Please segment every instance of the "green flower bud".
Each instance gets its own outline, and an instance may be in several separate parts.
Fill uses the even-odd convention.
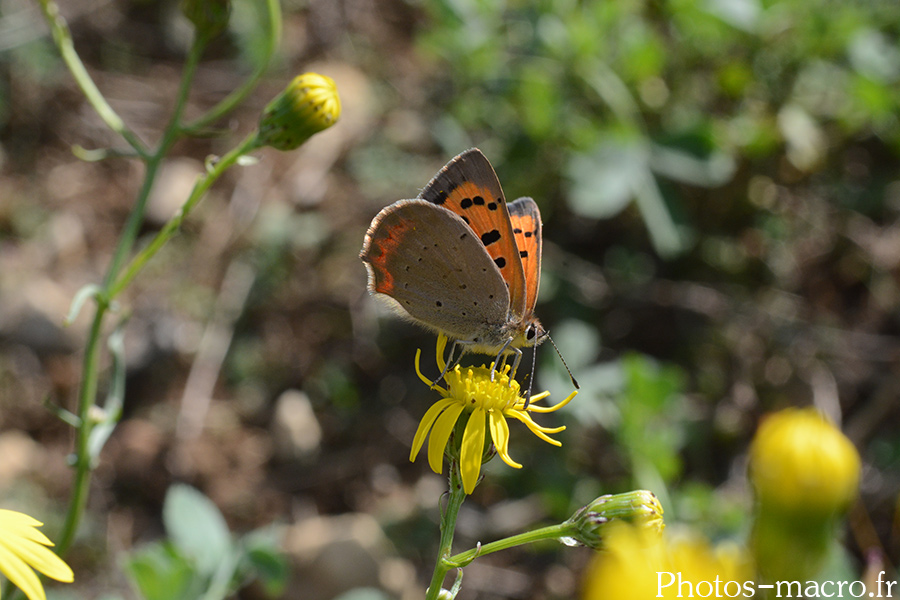
[[[340,101],[335,83],[331,78],[315,73],[306,73],[296,77],[281,93],[266,106],[261,117],[257,138],[259,145],[269,146],[282,151],[292,150],[298,147],[314,134],[328,128],[338,120],[341,110]]]
[[[231,0],[182,0],[181,9],[184,15],[192,22],[198,33],[211,37],[217,35],[223,31],[228,23],[231,11]]]
[[[650,534],[657,536],[664,530],[663,509],[655,495],[651,491],[638,490],[627,493],[601,496],[577,511],[567,522],[575,527],[571,538],[562,540],[569,545],[582,544],[598,550],[604,546],[605,538],[615,523],[627,523],[639,529],[645,530]]]

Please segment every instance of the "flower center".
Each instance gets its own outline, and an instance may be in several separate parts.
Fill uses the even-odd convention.
[[[469,367],[464,370],[458,365],[446,375],[445,380],[448,386],[448,396],[471,410],[478,408],[488,411],[505,411],[512,408],[518,403],[524,401],[520,396],[520,387],[518,382],[509,378],[509,365],[494,372],[494,380],[491,382],[491,369],[485,366]]]

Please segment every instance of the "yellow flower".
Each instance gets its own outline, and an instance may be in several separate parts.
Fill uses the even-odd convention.
[[[551,407],[541,407],[536,404],[550,395],[547,391],[532,396],[527,407],[518,382],[509,378],[509,364],[496,371],[493,382],[491,378],[491,366],[469,367],[464,370],[458,365],[444,375],[447,387],[434,386],[443,395],[425,414],[420,423],[412,445],[410,460],[414,461],[428,436],[428,461],[433,471],[441,474],[444,451],[459,419],[464,411],[470,413],[461,441],[459,456],[460,469],[465,493],[470,495],[477,483],[483,461],[486,432],[489,428],[492,441],[497,453],[507,465],[516,468],[523,467],[511,458],[508,451],[509,427],[506,419],[511,418],[522,422],[540,439],[557,446],[562,444],[548,435],[562,432],[566,427],[548,428],[538,425],[532,418],[530,413],[548,413],[563,407],[575,397],[577,391],[572,392],[565,400]],[[439,335],[437,343],[437,366],[442,373],[446,366],[443,356],[447,341],[446,335]],[[421,380],[431,387],[433,382],[422,374],[419,365],[421,351],[417,351],[415,362],[416,371]]]
[[[619,522],[612,524],[604,545],[605,551],[598,552],[586,573],[582,600],[648,600],[656,598],[699,597],[743,597],[748,587],[752,592],[753,584],[750,563],[742,549],[732,544],[723,544],[713,548],[706,539],[696,535],[662,536],[652,528],[635,526]]]
[[[760,502],[765,508],[798,514],[829,515],[843,512],[857,495],[861,467],[859,455],[853,444],[832,424],[814,409],[790,408],[768,416],[761,423],[750,449],[750,476]]]
[[[814,409],[790,408],[768,416],[762,421],[750,448],[749,474],[756,493],[757,505],[750,539],[760,575],[770,581],[787,580],[801,580],[815,576],[824,565],[835,537],[835,529],[857,494],[861,467],[860,457],[854,445],[832,424]]]
[[[298,147],[314,134],[330,127],[338,120],[341,112],[341,105],[336,84],[330,77],[310,72],[298,76],[274,99],[266,106],[261,117],[257,139],[258,145],[266,145],[282,151],[292,150]]]
[[[53,543],[37,529],[42,523],[25,514],[15,511],[0,509],[0,571],[31,600],[45,600],[46,596],[42,584],[32,568],[53,579],[63,582],[72,582],[74,578],[71,568],[49,548]]]

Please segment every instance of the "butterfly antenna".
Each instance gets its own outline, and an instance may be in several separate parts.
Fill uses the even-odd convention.
[[[548,332],[547,337],[551,344],[554,348],[569,376],[572,384],[576,390],[581,388],[574,377],[565,360],[559,349],[550,337]]]

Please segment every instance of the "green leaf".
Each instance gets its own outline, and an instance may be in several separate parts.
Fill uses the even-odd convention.
[[[119,421],[121,417],[125,391],[126,369],[124,338],[127,319],[123,319],[108,339],[108,346],[112,359],[111,378],[106,400],[103,409],[103,419],[91,429],[88,442],[88,452],[92,461],[97,461],[102,450]]]
[[[76,293],[71,303],[69,311],[63,322],[67,325],[72,324],[79,314],[86,301],[97,297],[101,290],[100,286],[93,284],[88,284],[79,289]]]
[[[645,145],[636,140],[616,140],[610,139],[600,143],[590,155],[575,155],[569,163],[568,175],[572,185],[569,197],[569,204],[573,211],[585,217],[600,219],[611,218],[623,210],[632,199],[640,186],[647,170],[647,150]]]
[[[196,489],[183,484],[174,484],[167,493],[163,509],[163,518],[166,531],[177,549],[184,555],[192,559],[198,571],[207,576],[213,574],[217,568],[233,551],[231,535],[223,516],[213,502]]]
[[[188,561],[178,554],[176,550],[167,544],[156,543],[145,547],[132,554],[125,563],[124,570],[145,600],[187,600],[195,596],[197,590],[192,589],[194,571]]]
[[[284,591],[290,579],[290,566],[286,557],[275,548],[267,548],[259,547],[250,549],[249,548],[246,555],[251,567],[263,585],[268,596],[273,597],[280,597]]]
[[[262,583],[268,596],[273,597],[280,597],[288,584],[290,576],[290,563],[281,551],[281,543],[283,536],[283,531],[280,527],[270,526],[250,532],[241,539],[247,565]]]

